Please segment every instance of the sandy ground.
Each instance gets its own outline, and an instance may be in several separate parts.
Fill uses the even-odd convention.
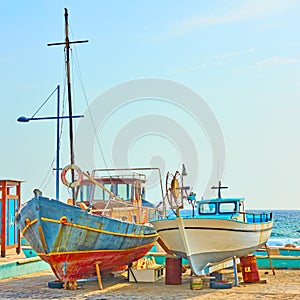
[[[189,270],[182,276],[182,285],[166,285],[164,276],[154,283],[140,283],[128,282],[126,273],[119,274],[114,277],[110,275],[103,278],[103,290],[99,290],[98,282],[96,278],[79,282],[79,288],[76,290],[52,289],[48,288],[48,282],[56,279],[50,270],[23,276],[0,280],[0,299],[103,299],[203,299],[288,299],[300,299],[300,270],[277,270],[274,276],[271,270],[260,270],[260,275],[261,279],[266,279],[267,283],[259,283],[243,284],[241,281],[239,286],[235,286],[231,289],[227,289],[219,290],[207,288],[200,290],[190,290],[190,273]],[[232,270],[227,269],[224,276],[227,280],[233,279],[233,275]],[[240,280],[242,275],[239,273]]]
[[[276,275],[273,275],[271,270],[259,270],[261,282],[265,279],[266,283],[258,283],[244,284],[242,281],[242,274],[238,272],[239,282],[239,286],[233,286],[233,288],[220,290],[205,288],[201,290],[191,290],[190,285],[191,278],[189,269],[182,276],[182,284],[178,285],[165,285],[165,276],[153,283],[149,282],[141,283],[129,282],[127,278],[127,273],[116,274],[115,277],[111,275],[103,277],[103,290],[99,290],[97,278],[93,278],[89,280],[83,280],[79,282],[79,288],[75,290],[54,289],[48,288],[48,282],[56,280],[51,270],[39,272],[27,275],[0,280],[0,299],[103,299],[193,299],[243,299],[247,300],[256,299],[300,299],[300,270],[275,270]],[[25,258],[23,254],[16,255],[14,250],[9,250],[5,258],[0,257],[0,264],[10,261],[23,259]],[[234,282],[233,269],[222,270],[223,275],[223,279]]]

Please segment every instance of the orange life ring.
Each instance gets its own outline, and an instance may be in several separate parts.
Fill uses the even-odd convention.
[[[63,169],[61,173],[61,179],[63,184],[70,188],[74,188],[78,186],[82,181],[82,173],[81,169],[77,166],[72,164],[70,164]],[[78,175],[78,179],[73,182],[69,182],[66,177],[66,175],[69,170],[73,170],[76,171],[77,175]]]

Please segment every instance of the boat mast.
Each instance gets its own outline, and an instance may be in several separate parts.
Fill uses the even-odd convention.
[[[69,128],[70,148],[70,162],[72,166],[74,163],[74,153],[73,136],[73,132],[72,111],[72,106],[71,85],[70,64],[69,56],[70,48],[69,36],[68,33],[69,29],[68,20],[68,12],[66,8],[65,9],[65,15],[64,13],[65,19],[65,40],[66,60],[66,66],[67,84],[68,98],[69,118]],[[72,168],[72,182],[74,182],[74,171]]]
[[[64,10],[65,11],[64,15],[65,19],[65,42],[55,43],[48,44],[48,46],[59,45],[65,45],[66,57],[66,62],[65,60],[66,65],[67,85],[68,99],[69,117],[69,128],[70,150],[70,161],[71,165],[74,165],[75,160],[74,155],[73,134],[73,125],[72,118],[73,120],[72,111],[72,98],[71,91],[70,58],[70,44],[79,43],[84,43],[89,41],[87,40],[69,42],[69,32],[68,15],[68,11],[66,7]],[[72,190],[73,205],[75,200],[74,197],[74,187]],[[72,182],[74,182],[74,169],[72,169]]]

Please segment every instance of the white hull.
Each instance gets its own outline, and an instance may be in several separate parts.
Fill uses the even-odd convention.
[[[201,275],[204,268],[234,256],[241,257],[253,252],[260,247],[265,244],[270,236],[273,225],[273,222],[254,223],[245,223],[240,221],[205,218],[178,217],[173,219],[154,220],[152,223],[167,247],[175,254],[180,257],[186,258],[189,260],[191,268],[196,275]]]

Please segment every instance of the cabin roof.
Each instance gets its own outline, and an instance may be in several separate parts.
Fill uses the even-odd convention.
[[[100,178],[95,178],[93,179],[102,184],[135,184],[139,182],[144,184],[146,181],[145,179],[130,177],[98,177]],[[81,185],[86,185],[93,184],[89,179],[83,179]]]
[[[196,201],[196,202],[201,204],[202,203],[214,203],[223,202],[242,201],[246,199],[244,198],[213,198],[211,199],[205,199]]]

